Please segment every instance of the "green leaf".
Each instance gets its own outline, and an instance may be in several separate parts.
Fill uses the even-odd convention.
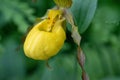
[[[81,33],[83,33],[88,27],[92,20],[94,16],[97,4],[97,0],[73,0],[73,4],[71,10],[72,12],[78,27],[79,27],[80,34]]]
[[[20,33],[25,33],[28,27],[29,26],[30,26],[28,22],[33,22],[35,18],[35,16],[33,16],[34,10],[30,7],[28,3],[22,2],[18,1],[20,0],[9,1],[11,0],[6,0],[1,2],[0,0],[0,12],[1,10],[0,19],[1,17],[3,21],[0,21],[0,24],[4,23],[5,24],[8,22],[12,22],[10,21],[14,22],[14,25],[15,23],[18,28],[18,31],[22,32]]]
[[[103,6],[98,8],[96,12],[96,14],[92,22],[92,27],[91,25],[90,33],[88,34],[92,34],[89,36],[93,36],[89,38],[91,38],[91,41],[98,43],[104,43],[108,41],[111,41],[112,43],[113,44],[117,47],[119,41],[112,42],[115,40],[116,37],[116,41],[118,37],[116,36],[120,34],[119,31],[119,30],[120,14],[119,16],[120,12],[119,6],[118,8],[117,5],[113,6],[115,5],[110,6],[112,5],[105,5]],[[102,15],[101,13],[102,11]]]
[[[4,50],[0,56],[0,80],[23,80],[24,78],[25,73],[25,69],[24,60],[21,52],[16,52],[16,50],[15,50],[18,45],[17,44],[14,38],[15,37],[9,36],[11,37],[7,37],[6,40],[1,44],[5,45],[3,47]]]

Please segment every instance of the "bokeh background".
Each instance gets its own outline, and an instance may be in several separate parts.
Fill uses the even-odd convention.
[[[4,0],[0,0],[0,80],[81,80],[81,69],[78,64],[76,58],[76,48],[77,48],[73,41],[71,37],[70,28],[69,30],[70,25],[69,24],[67,25],[68,29],[66,32],[67,34],[67,40],[66,40],[64,45],[60,52],[59,51],[58,55],[49,60],[49,64],[51,67],[51,69],[47,67],[46,62],[47,61],[43,61],[33,60],[25,56],[23,50],[24,37],[26,36],[27,28],[33,26],[36,22],[36,18],[42,17],[46,12],[48,9],[53,8],[54,4],[53,0]],[[84,0],[79,0],[81,5],[77,4],[75,8],[74,9],[74,4],[70,10],[72,11],[75,18],[76,23],[78,26],[82,37],[81,48],[82,48],[85,55],[86,55],[86,59],[85,68],[90,78],[90,80],[120,80],[120,0]],[[75,1],[79,1],[77,0],[72,0]],[[97,1],[97,6],[95,2],[96,2]],[[86,14],[87,13],[86,17],[84,14]]]

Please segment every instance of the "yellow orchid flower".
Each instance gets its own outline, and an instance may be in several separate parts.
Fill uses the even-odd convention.
[[[66,38],[66,34],[64,29],[63,27],[63,23],[65,20],[65,19],[62,15],[62,11],[60,10],[54,10],[52,9],[48,11],[47,18],[35,25],[28,34],[24,43],[24,49],[25,55],[33,59],[40,60],[46,60],[53,56],[57,54],[58,52],[62,47]]]

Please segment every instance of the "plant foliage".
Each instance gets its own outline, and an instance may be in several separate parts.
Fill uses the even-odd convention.
[[[81,71],[77,63],[76,56],[76,46],[73,42],[69,31],[67,31],[67,39],[62,49],[57,56],[53,57],[49,62],[49,63],[52,68],[52,70],[47,68],[44,61],[38,61],[27,58],[24,54],[21,46],[23,45],[21,38],[24,36],[27,28],[35,23],[35,18],[43,16],[47,10],[51,8],[55,5],[52,0],[38,0],[35,2],[31,2],[31,0],[0,0],[0,80],[81,80]],[[79,32],[82,33],[82,39],[81,46],[86,56],[86,61],[85,68],[90,77],[90,80],[120,80],[120,26],[120,1],[118,0],[99,0],[97,3],[97,0],[73,0],[73,4],[71,9],[70,9],[79,28]],[[67,27],[70,28],[69,24]],[[20,45],[20,49],[18,48]]]

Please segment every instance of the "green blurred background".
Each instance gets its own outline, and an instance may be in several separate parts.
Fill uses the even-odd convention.
[[[81,70],[77,62],[76,57],[76,48],[77,48],[72,39],[71,36],[70,30],[67,30],[67,39],[63,47],[57,56],[56,56],[49,60],[49,64],[52,68],[53,69],[49,69],[46,65],[46,61],[39,61],[30,59],[25,56],[23,51],[23,47],[22,47],[24,42],[23,39],[25,37],[27,30],[27,28],[34,25],[35,21],[36,18],[41,17],[44,15],[47,10],[51,8],[55,5],[53,1],[51,0],[38,0],[35,2],[31,0],[0,0],[0,80],[81,80]],[[89,1],[89,5],[94,5],[89,10],[87,15],[91,17],[85,18],[81,11],[85,12],[88,8],[85,6],[82,8],[74,7],[74,5],[72,6],[71,11],[76,11],[73,14],[79,27],[79,31],[82,32],[81,37],[82,35],[82,39],[81,46],[86,56],[86,59],[85,68],[88,74],[89,74],[90,80],[120,80],[120,1],[118,0],[98,0],[97,5],[97,10],[96,8],[96,4],[92,4],[97,0],[79,0],[79,1],[85,5],[87,5]],[[86,27],[82,28],[80,24],[85,23]],[[94,14],[95,8],[96,9],[95,16]],[[82,17],[77,17],[81,15],[83,15]],[[68,25],[68,29],[70,27],[69,23]],[[85,19],[84,23],[82,20]],[[88,29],[86,30],[86,32],[84,28]],[[73,1],[77,1],[78,0],[73,0]],[[89,27],[87,26],[89,23]],[[84,29],[83,31],[81,30]]]

